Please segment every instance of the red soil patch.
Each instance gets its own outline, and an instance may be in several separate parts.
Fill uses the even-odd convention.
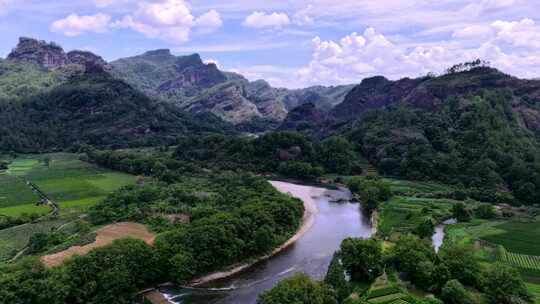
[[[119,223],[108,225],[96,231],[97,234],[96,239],[93,243],[82,246],[74,246],[61,252],[41,257],[41,260],[45,266],[52,267],[60,265],[67,259],[77,255],[85,255],[93,249],[107,245],[118,239],[131,238],[142,240],[151,245],[155,239],[155,235],[148,231],[148,230],[144,225],[136,223],[125,222],[123,223]]]

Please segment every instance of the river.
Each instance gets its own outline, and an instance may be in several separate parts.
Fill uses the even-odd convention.
[[[333,254],[339,247],[342,240],[348,237],[370,237],[372,233],[370,220],[361,211],[361,205],[357,203],[351,203],[351,193],[346,189],[332,190],[283,182],[272,182],[275,188],[284,193],[288,193],[302,200],[307,204],[315,205],[316,210],[313,215],[313,223],[295,243],[271,258],[254,266],[243,272],[220,281],[212,283],[200,289],[187,289],[176,287],[167,287],[160,290],[172,303],[193,304],[256,304],[257,296],[263,291],[272,288],[279,281],[297,272],[303,272],[315,279],[323,279]]]
[[[445,236],[445,232],[444,230],[446,225],[456,224],[458,222],[454,219],[448,219],[441,224],[436,226],[434,235],[432,237],[432,241],[435,252],[438,252],[444,241]]]

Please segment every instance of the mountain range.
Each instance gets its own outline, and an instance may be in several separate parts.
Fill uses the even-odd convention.
[[[40,133],[35,128],[55,128],[60,137],[71,142],[111,145],[113,141],[103,139],[117,134],[126,140],[119,145],[128,145],[135,138],[140,142],[170,138],[194,130],[209,132],[262,132],[270,130],[299,131],[318,137],[350,130],[364,114],[398,105],[405,105],[427,113],[439,113],[451,98],[458,99],[462,108],[468,103],[463,100],[495,90],[508,99],[508,113],[519,128],[536,136],[540,135],[540,81],[519,79],[485,66],[476,66],[435,77],[405,78],[394,82],[381,76],[364,79],[357,85],[327,87],[318,86],[295,90],[271,87],[265,80],[250,81],[236,73],[221,71],[214,63],[204,63],[199,55],[176,56],[166,49],[150,51],[140,55],[108,62],[99,56],[87,51],[71,51],[66,53],[59,45],[30,38],[20,38],[19,43],[5,59],[0,61],[0,116],[5,122],[0,131],[3,150],[37,150],[66,147],[68,142],[46,144],[44,138],[26,139]],[[83,130],[83,137],[64,128],[73,124]],[[118,112],[117,107],[129,107]]]
[[[23,37],[8,56],[6,61],[31,64],[41,68],[41,77],[53,78],[59,81],[50,81],[43,87],[50,87],[76,75],[103,72],[109,73],[113,77],[124,81],[151,98],[170,103],[189,113],[211,113],[234,125],[243,125],[249,127],[251,123],[255,124],[265,122],[264,127],[279,124],[291,109],[306,102],[312,102],[327,110],[342,101],[352,86],[323,87],[319,86],[296,90],[271,87],[265,80],[251,82],[239,74],[221,71],[214,63],[204,63],[199,55],[175,56],[167,49],[149,51],[141,55],[121,59],[108,63],[99,56],[87,51],[74,51],[66,52],[58,44]],[[44,69],[50,73],[43,73]]]

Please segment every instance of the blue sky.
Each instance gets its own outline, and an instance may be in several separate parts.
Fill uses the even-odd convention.
[[[479,58],[490,61],[492,65],[508,73],[525,78],[540,78],[540,1],[512,0],[340,0],[265,0],[55,0],[0,0],[0,56],[5,57],[16,44],[19,36],[27,36],[57,42],[67,50],[76,49],[90,50],[109,60],[135,55],[151,49],[170,48],[177,55],[199,52],[205,60],[217,62],[221,69],[239,72],[251,79],[264,78],[276,86],[301,87],[318,84],[330,85],[360,82],[362,78],[380,74],[392,79],[424,75],[429,72],[441,73],[447,67],[456,63]]]

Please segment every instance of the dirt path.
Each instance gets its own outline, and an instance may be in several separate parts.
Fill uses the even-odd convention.
[[[212,273],[194,280],[190,284],[190,286],[198,286],[217,280],[226,278],[249,268],[257,263],[270,258],[292,245],[302,237],[314,224],[316,216],[319,211],[317,205],[316,198],[322,196],[327,189],[299,185],[277,181],[270,181],[271,184],[279,191],[285,194],[288,194],[303,201],[305,210],[303,217],[303,223],[296,233],[289,240],[279,247],[277,248],[270,254],[257,259],[249,263],[243,264],[226,271]]]
[[[41,260],[45,266],[52,267],[60,265],[67,259],[76,255],[85,255],[93,249],[107,245],[118,239],[129,238],[139,239],[144,241],[149,244],[153,244],[155,239],[155,235],[149,232],[145,226],[141,224],[128,222],[123,223],[119,223],[108,225],[96,231],[97,234],[96,239],[93,243],[82,246],[74,246],[61,252],[41,257]]]

